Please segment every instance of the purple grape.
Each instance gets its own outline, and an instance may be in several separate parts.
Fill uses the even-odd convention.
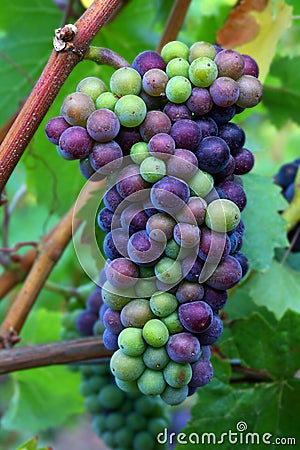
[[[165,133],[158,133],[155,135],[151,137],[153,138],[150,139],[148,144],[149,152],[161,159],[167,159],[172,155],[174,154],[175,150],[175,142],[174,140],[169,134]]]
[[[294,163],[286,163],[281,166],[278,172],[275,176],[274,178],[274,182],[284,188],[289,187],[287,186],[294,182],[297,173],[298,167],[298,165]]]
[[[191,112],[188,107],[184,104],[177,104],[170,102],[168,102],[164,107],[163,111],[170,119],[172,123],[176,122],[177,120],[184,119],[192,119],[192,115]]]
[[[146,224],[148,220],[148,216],[145,211],[140,209],[137,205],[130,205],[124,209],[121,215],[121,225],[123,229],[128,230],[130,235],[140,230],[144,230],[146,228]]]
[[[132,67],[142,76],[149,70],[155,68],[162,69],[160,70],[165,70],[166,66],[166,64],[162,57],[161,58],[160,54],[154,51],[150,50],[146,50],[138,54],[135,58],[132,63]]]
[[[167,83],[169,79],[166,73],[162,70],[157,68],[153,68],[148,70],[143,76],[142,81],[142,88],[147,94],[155,97],[159,97],[165,93]]]
[[[247,258],[243,253],[239,252],[238,252],[234,254],[234,258],[240,263],[242,270],[242,277],[244,277],[247,273],[249,269],[249,263]]]
[[[229,160],[229,161],[225,168],[216,174],[214,176],[215,183],[226,181],[230,180],[229,179],[229,178],[233,178],[233,176],[235,169],[235,160],[233,156],[231,154]]]
[[[136,201],[143,198],[148,194],[144,191],[150,186],[141,176],[139,166],[131,164],[124,168],[120,173],[117,179],[116,187],[118,192],[121,197],[125,198],[130,201]]]
[[[241,280],[242,274],[242,269],[240,263],[232,256],[228,255],[223,259],[210,277],[206,281],[207,285],[213,288],[221,290],[226,290],[231,288]]]
[[[102,108],[93,112],[89,117],[86,125],[87,131],[92,138],[96,141],[102,143],[108,142],[114,139],[117,135],[120,129],[120,123],[118,118],[116,114],[112,111],[106,108]]]
[[[259,74],[259,68],[256,62],[251,56],[244,54],[242,54],[242,56],[244,60],[244,75],[250,75],[255,77],[258,78]]]
[[[108,306],[103,303],[100,308],[99,313],[99,317],[101,321],[103,321],[103,317],[105,312],[108,308]]]
[[[201,129],[202,137],[203,138],[210,136],[217,136],[218,134],[218,127],[215,121],[210,117],[202,117],[198,119],[197,118],[196,122],[200,128]]]
[[[293,199],[295,194],[295,187],[294,183],[291,183],[282,193],[284,197],[290,204]]]
[[[209,90],[212,99],[215,104],[221,107],[227,107],[235,104],[239,97],[239,87],[236,81],[231,78],[227,77],[218,77],[213,83],[210,87]]]
[[[108,331],[116,335],[118,335],[124,328],[123,324],[121,322],[120,315],[120,311],[116,311],[111,309],[112,308],[107,308],[104,313],[102,319],[103,324]]]
[[[130,127],[130,128],[123,126],[121,126],[118,134],[115,139],[115,141],[119,144],[122,149],[124,155],[129,155],[131,147],[136,143],[141,141],[141,136],[139,132],[139,129],[135,127]]]
[[[205,284],[204,287],[204,294],[203,301],[204,301],[209,304],[213,311],[213,312],[217,312],[218,310],[223,309],[226,304],[228,300],[228,294],[226,290],[218,290],[211,287]]]
[[[150,218],[149,217],[146,226],[146,230],[151,239],[160,242],[164,242],[170,239],[173,235],[173,230],[176,223],[174,219],[170,215],[163,213],[153,214]]]
[[[181,303],[185,303],[189,302],[202,300],[202,299],[204,295],[204,289],[202,284],[197,283],[193,283],[186,281],[182,281],[178,287],[176,293],[176,297],[180,304]]]
[[[126,288],[134,286],[136,284],[139,273],[138,268],[130,259],[124,258],[117,258],[110,262],[106,262],[105,269],[106,276],[108,281],[110,282],[112,286],[119,288]]]
[[[114,351],[118,350],[118,335],[112,333],[106,329],[103,333],[103,343],[106,349],[110,351]]]
[[[205,218],[207,204],[205,200],[199,197],[190,197],[186,205],[184,205],[182,209],[176,214],[176,221],[189,223],[195,225],[200,225],[204,222]]]
[[[193,256],[189,256],[182,261],[182,271],[183,275],[187,281],[193,282],[196,283],[199,281],[199,277],[201,273],[203,267],[203,263],[200,259]]]
[[[76,328],[78,332],[85,336],[93,335],[93,327],[98,318],[98,314],[92,311],[88,310],[83,310],[77,318],[76,323]]]
[[[127,252],[128,234],[122,228],[117,228],[106,234],[103,243],[103,249],[105,254],[108,259],[113,260],[117,258],[124,257],[128,256]]]
[[[167,101],[166,97],[163,95],[158,97],[154,97],[147,94],[146,92],[142,91],[139,95],[143,100],[147,107],[147,109],[148,111],[153,110],[157,110],[162,109]]]
[[[172,360],[178,363],[183,364],[195,362],[199,358],[200,352],[200,346],[199,341],[196,337],[191,334],[187,332],[184,332],[171,335],[166,345],[166,349],[169,356]]]
[[[208,89],[205,88],[195,87],[192,90],[192,91],[190,96],[186,102],[186,104],[190,111],[196,115],[204,115],[208,113],[211,109],[213,105],[213,100]]]
[[[243,129],[238,125],[234,123],[230,122],[219,127],[219,137],[223,139],[226,142],[233,154],[244,145],[245,141],[245,133]]]
[[[232,232],[236,231],[237,232],[242,236],[244,235],[245,231],[245,226],[243,221],[241,219],[239,223],[237,226],[234,230],[230,231]]]
[[[96,286],[94,290],[88,295],[87,300],[87,309],[97,314],[98,315],[99,314],[99,310],[101,306],[103,303],[102,295],[102,291],[101,287]]]
[[[197,172],[198,168],[198,161],[194,153],[189,150],[185,149],[176,149],[174,154],[167,160],[167,171],[168,175],[182,179],[187,180],[193,176]]]
[[[234,105],[227,107],[221,107],[217,105],[214,105],[210,111],[209,113],[209,117],[213,119],[216,123],[219,126],[224,124],[228,122],[234,117],[235,113],[235,105]]]
[[[99,173],[96,178],[94,175],[94,177],[92,176],[96,173],[92,166],[91,166],[89,158],[87,157],[88,158],[80,159],[79,162],[79,167],[80,173],[85,177],[83,178],[89,179],[92,177],[91,181],[97,181],[100,179],[97,177],[102,177],[101,176]]]
[[[242,76],[244,72],[244,65],[245,67],[244,59],[242,55],[236,51],[232,49],[226,49],[219,52],[216,56],[214,60],[217,66],[218,70],[218,77],[229,77],[236,80]]]
[[[201,140],[202,135],[201,134],[201,130],[197,123],[192,120],[184,119],[180,119],[173,124],[170,133],[174,140],[177,148],[183,148],[194,151],[196,150]]]
[[[235,168],[234,173],[238,175],[242,175],[247,173],[251,171],[253,167],[255,162],[253,153],[249,150],[245,148],[240,148],[234,152]]]
[[[93,142],[91,138],[88,134],[85,128],[78,126],[73,126],[66,129],[61,135],[59,141],[59,152],[62,157],[69,160],[82,159],[88,156],[92,149]]]
[[[106,232],[110,232],[111,230],[113,218],[114,214],[107,208],[102,208],[98,214],[97,219],[98,226],[104,231]]]
[[[114,172],[122,165],[122,161],[123,155],[122,150],[118,143],[114,141],[112,141],[105,143],[98,143],[93,146],[92,152],[90,156],[90,163],[94,170],[104,175],[108,175]]]
[[[153,206],[158,209],[167,212],[174,213],[180,210],[189,199],[190,192],[187,184],[183,181],[171,176],[167,176],[154,184],[151,189],[150,196]]]
[[[199,361],[196,362],[192,364],[192,378],[189,384],[192,387],[201,387],[209,383],[211,380],[213,376],[213,369],[212,365],[209,361],[200,358]]]
[[[202,140],[195,153],[199,164],[199,168],[210,173],[214,174],[219,172],[225,168],[229,162],[230,156],[230,150],[228,146],[224,140],[219,137],[211,136],[212,137],[207,137]]]
[[[45,132],[47,137],[49,141],[56,145],[58,145],[61,134],[68,128],[70,127],[70,124],[67,122],[65,120],[62,116],[58,116],[50,119],[47,124],[45,128]]]
[[[207,346],[213,344],[219,339],[223,332],[223,324],[221,319],[218,314],[214,314],[212,322],[209,328],[202,333],[198,334],[197,336],[199,340],[201,345]]]
[[[88,118],[95,110],[95,106],[94,102],[91,97],[86,94],[82,92],[76,92],[70,94],[65,98],[61,107],[60,113],[69,124],[84,127]]]
[[[159,111],[149,111],[146,116],[145,120],[142,123],[139,128],[140,133],[144,141],[147,142],[151,139],[151,137],[158,133],[169,133],[171,129],[171,121],[169,117],[163,112]]]
[[[129,240],[127,249],[128,251],[129,258],[137,264],[145,266],[151,266],[155,264],[159,259],[164,250],[164,244],[155,241],[151,239],[145,231],[138,231],[131,236]]]
[[[177,223],[174,228],[174,230],[173,237],[177,244],[184,248],[195,248],[198,244],[199,246],[201,232],[198,226],[182,222],[184,223]]]
[[[213,318],[213,313],[211,307],[206,303],[202,301],[195,301],[193,302],[185,303],[180,305],[178,309],[179,318],[181,323],[185,329],[193,333],[200,333],[204,331],[209,328],[212,322]]]
[[[218,263],[222,257],[223,258],[229,254],[231,246],[229,237],[224,233],[219,233],[211,230],[205,227],[201,228],[201,238],[199,246],[198,256],[203,260],[212,263]]]
[[[239,208],[242,212],[246,205],[247,201],[246,195],[244,190],[242,186],[238,184],[231,181],[225,181],[227,182],[223,182],[218,185],[225,193],[226,194],[226,198],[230,200],[236,204]]]
[[[123,199],[118,192],[116,188],[116,186],[112,186],[111,188],[107,190],[103,198],[103,200],[105,207],[109,209],[110,211],[115,212],[118,207],[123,201]]]
[[[239,88],[239,93],[240,91],[239,97],[236,104],[244,108],[250,108],[256,106],[261,100],[263,92],[263,86],[257,78],[250,75],[242,75],[237,81]]]

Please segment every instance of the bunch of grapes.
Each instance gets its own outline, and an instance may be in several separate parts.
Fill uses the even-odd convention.
[[[295,192],[295,180],[300,164],[300,158],[297,158],[292,162],[282,165],[277,173],[274,177],[274,182],[282,188],[281,192],[284,197],[290,204],[293,199]],[[300,252],[300,222],[298,222],[293,229],[289,231],[288,236],[289,242],[293,244],[291,247],[291,252]]]
[[[104,326],[103,343],[114,353],[109,364],[118,386],[126,393],[138,389],[142,394],[161,397],[167,404],[175,405],[209,382],[213,375],[209,348],[222,334],[223,326],[218,312],[227,303],[227,290],[236,285],[248,270],[247,258],[241,252],[244,230],[241,214],[247,203],[241,175],[248,173],[254,165],[253,153],[245,147],[245,134],[242,128],[231,121],[235,115],[258,104],[262,95],[262,86],[258,79],[258,66],[252,58],[230,49],[222,49],[205,42],[196,42],[189,48],[182,42],[174,41],[165,45],[160,54],[150,50],[140,53],[129,67],[117,69],[110,78],[110,92],[99,78],[89,77],[80,82],[75,93],[69,95],[62,105],[61,116],[51,119],[46,127],[46,133],[64,159],[79,159],[81,173],[92,181],[107,177],[108,187],[103,199],[104,205],[97,215],[97,225],[107,233],[102,246],[107,259],[99,287],[104,304],[100,312]]]

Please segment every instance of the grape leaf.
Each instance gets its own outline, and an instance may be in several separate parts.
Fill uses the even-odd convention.
[[[242,216],[246,229],[244,240],[243,252],[247,255],[251,267],[256,270],[264,270],[270,267],[275,248],[288,246],[288,242],[286,236],[286,222],[278,213],[279,210],[283,210],[286,206],[286,202],[280,194],[280,188],[273,184],[271,179],[257,174],[248,174],[243,177],[245,190],[247,195],[247,208],[243,211]]]
[[[293,14],[296,15],[300,14],[300,4],[298,0],[285,0],[285,2],[289,5],[293,7]]]
[[[257,305],[264,306],[274,313],[279,320],[287,310],[290,309],[297,312],[300,312],[300,285],[299,272],[297,272],[291,268],[274,260],[268,270],[263,273],[255,273],[247,282],[249,292],[253,300]]]
[[[264,88],[263,103],[266,107],[268,111],[268,114],[273,123],[278,127],[282,126],[287,121],[288,117],[300,125],[300,113],[299,109],[300,95],[299,87],[300,79],[300,56],[292,58],[287,56],[285,57],[277,57],[272,63],[270,70],[270,75],[277,80],[276,85],[271,85],[267,78]]]
[[[36,437],[32,437],[34,438],[30,439],[16,449],[19,450],[51,450],[50,447],[39,447],[38,449],[38,438]]]

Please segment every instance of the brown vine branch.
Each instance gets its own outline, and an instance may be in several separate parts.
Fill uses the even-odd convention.
[[[14,122],[2,143],[0,150],[0,191],[1,193],[10,176],[38,127],[49,108],[53,102],[66,79],[78,62],[82,60],[83,56],[87,50],[89,45],[93,38],[109,17],[120,2],[120,0],[95,0],[92,5],[88,8],[75,24],[78,31],[71,44],[66,47],[67,50],[59,52],[53,51],[40,77],[20,113]]]
[[[16,371],[46,366],[71,363],[72,362],[84,361],[97,358],[102,359],[110,357],[112,353],[104,347],[101,336],[78,339],[67,341],[63,341],[17,348],[0,350],[0,374],[4,374]]]
[[[91,60],[100,65],[105,65],[103,64],[109,65],[116,69],[123,67],[130,67],[130,64],[121,56],[117,53],[107,48],[90,46],[84,56],[84,59]]]
[[[192,0],[175,0],[174,4],[171,11],[163,33],[157,47],[157,51],[160,52],[164,45],[168,42],[176,39],[179,32],[181,28],[191,1]]]
[[[24,242],[20,242],[16,244],[11,248],[4,247],[0,247],[0,252],[5,253],[14,253],[18,251],[21,248],[25,246],[30,246],[35,247],[37,246],[37,242],[35,241],[26,241]]]

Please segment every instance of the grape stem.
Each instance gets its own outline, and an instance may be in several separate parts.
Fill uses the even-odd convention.
[[[0,147],[0,193],[1,193],[10,176],[46,113],[56,97],[60,89],[73,69],[82,59],[88,48],[90,43],[96,34],[119,4],[121,0],[95,0],[92,4],[75,23],[78,31],[70,46],[67,46],[67,51],[53,51],[39,79],[26,101],[24,106],[9,130]]]
[[[90,291],[94,285],[93,283],[90,283],[79,288],[78,288],[71,286],[62,286],[58,284],[48,281],[44,284],[45,289],[46,289],[57,294],[61,295],[65,298],[68,299],[72,297],[75,297],[80,300],[85,301],[87,295],[87,291]]]
[[[90,46],[84,56],[84,59],[91,60],[100,65],[109,65],[116,69],[123,67],[130,67],[130,65],[122,56],[115,52],[107,48],[101,47]]]
[[[0,353],[0,374],[4,374],[16,371],[47,366],[71,363],[98,358],[102,360],[111,356],[112,352],[107,350],[104,346],[100,336],[91,337],[50,343],[10,349],[3,349]]]
[[[294,196],[291,202],[284,212],[283,211],[282,216],[287,222],[287,232],[291,231],[294,227],[300,220],[300,169],[298,169],[294,183],[294,187],[295,191]]]

